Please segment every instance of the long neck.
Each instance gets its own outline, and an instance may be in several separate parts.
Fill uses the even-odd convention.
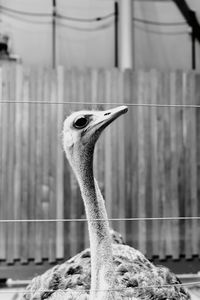
[[[112,290],[114,286],[114,272],[112,250],[112,246],[107,217],[104,201],[96,180],[94,179],[93,172],[93,152],[86,156],[87,157],[82,157],[81,161],[79,165],[79,170],[74,170],[76,174],[80,187],[82,196],[84,203],[88,222],[89,236],[91,252],[91,291],[90,295],[91,299],[102,300],[100,299],[106,300],[111,299],[109,292],[109,290]],[[99,293],[98,290],[102,290]]]

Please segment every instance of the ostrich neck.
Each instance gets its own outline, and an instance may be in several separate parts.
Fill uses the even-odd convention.
[[[108,290],[113,289],[114,281],[113,276],[114,272],[112,250],[112,245],[109,228],[109,224],[107,219],[107,215],[103,197],[98,186],[98,184],[94,177],[93,172],[93,153],[84,157],[83,155],[80,161],[78,170],[74,170],[76,174],[79,183],[88,221],[89,236],[91,252],[91,291],[90,295],[91,299],[95,299],[98,300],[102,299],[106,300],[110,299]],[[99,292],[96,290],[105,290],[105,292]]]

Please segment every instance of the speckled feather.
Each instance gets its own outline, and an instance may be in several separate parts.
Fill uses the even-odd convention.
[[[173,286],[180,283],[179,279],[165,267],[156,267],[138,251],[133,248],[126,245],[113,244],[113,258],[116,269],[116,283],[117,295],[114,299],[132,298],[153,300],[156,299],[162,300],[173,299],[178,299],[183,300],[190,299],[190,297],[186,290],[181,286]],[[89,299],[89,295],[91,276],[90,249],[86,249],[64,263],[56,266],[46,272],[42,275],[35,278],[27,288],[27,292],[23,299],[30,300],[42,300],[47,299],[52,300]]]

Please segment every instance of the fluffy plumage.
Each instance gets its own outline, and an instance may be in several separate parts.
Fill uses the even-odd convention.
[[[158,300],[176,299],[185,300],[190,298],[190,297],[186,290],[181,286],[176,286],[176,284],[180,284],[180,280],[166,268],[161,266],[157,267],[150,262],[137,250],[127,245],[113,244],[113,259],[116,270],[115,276],[116,284],[116,288],[119,292],[121,299],[126,297],[149,300],[160,299]],[[31,284],[27,289],[27,292],[23,299],[30,300],[42,300],[46,299],[53,300],[60,300],[89,299],[89,294],[91,278],[91,264],[90,249],[86,249],[62,264],[54,267],[46,272],[42,275],[34,278]]]

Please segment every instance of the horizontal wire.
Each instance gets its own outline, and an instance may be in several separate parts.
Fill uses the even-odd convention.
[[[9,8],[10,7],[6,7],[2,5],[0,5],[0,9],[3,10],[18,14],[23,15],[31,16],[40,17],[47,17],[52,16],[52,14],[42,13],[36,13],[24,11],[21,11]]]
[[[112,13],[105,15],[105,16],[93,18],[83,18],[71,17],[60,14],[57,14],[56,17],[60,19],[63,19],[71,21],[82,22],[95,22],[103,20],[108,19],[114,16],[114,13]]]
[[[174,284],[154,285],[151,285],[139,287],[139,286],[132,288],[134,290],[141,289],[160,288],[164,288],[170,287],[168,288],[175,287],[186,287],[191,286],[200,285],[200,281],[197,281],[195,282],[182,283]],[[34,291],[36,290],[24,290],[0,291],[0,293],[24,293],[29,294],[36,292]],[[38,289],[36,291],[39,292],[47,292],[66,291],[67,293],[67,289],[65,290],[59,289],[59,290],[41,289],[42,290]],[[109,289],[110,292],[117,292],[129,290],[131,288],[121,288],[117,289]],[[73,292],[82,293],[89,292],[92,291],[88,289],[82,291],[75,289],[69,289],[69,292]],[[94,289],[96,290],[92,290],[93,291],[108,291],[104,289]]]
[[[169,107],[181,108],[179,107],[188,108],[200,108],[200,105],[190,104],[168,104],[148,103],[136,103],[110,102],[104,103],[106,102],[98,102],[94,103],[88,102],[80,102],[70,101],[72,102],[65,101],[61,102],[47,101],[25,101],[5,100],[0,100],[0,104],[51,104],[55,105],[56,104],[61,105],[65,104],[74,105],[89,105],[93,106],[96,105],[123,105],[127,106],[140,107],[140,106],[145,107],[167,107],[171,108]]]
[[[82,22],[95,22],[103,20],[108,19],[114,16],[116,14],[113,12],[104,16],[92,18],[80,18],[67,16],[60,14],[57,13],[55,17],[59,19],[63,19],[71,21]],[[21,15],[37,17],[52,17],[52,14],[42,13],[36,13],[24,11],[21,11],[13,9],[0,5],[0,9],[3,11],[12,13]]]
[[[110,27],[113,25],[113,22],[108,22],[110,23],[98,25],[98,27],[90,28],[78,27],[73,25],[58,23],[57,21],[57,25],[63,27],[79,31],[83,31],[92,32],[98,31],[109,28]]]
[[[12,13],[5,11],[2,13],[5,15],[13,18],[20,21],[29,23],[39,25],[43,24],[48,25],[52,24],[52,21],[36,21],[24,19],[23,17],[17,16],[13,16]]]
[[[166,26],[180,26],[187,25],[187,22],[162,22],[147,20],[135,17],[134,16],[133,21],[135,21],[141,23],[153,25]]]
[[[163,220],[169,220],[167,221],[174,220],[200,220],[200,216],[193,216],[189,217],[145,217],[125,218],[119,218],[95,219],[91,219],[89,220],[85,218],[73,218],[67,219],[63,218],[55,219],[2,219],[1,218],[0,223],[23,223],[28,222],[26,223],[35,222],[77,222],[104,221],[151,221],[158,220],[156,221]]]
[[[156,34],[161,35],[166,35],[170,36],[179,35],[183,35],[190,34],[191,32],[191,30],[179,31],[158,31],[142,27],[138,25],[135,25],[135,28],[145,32],[148,33]]]

